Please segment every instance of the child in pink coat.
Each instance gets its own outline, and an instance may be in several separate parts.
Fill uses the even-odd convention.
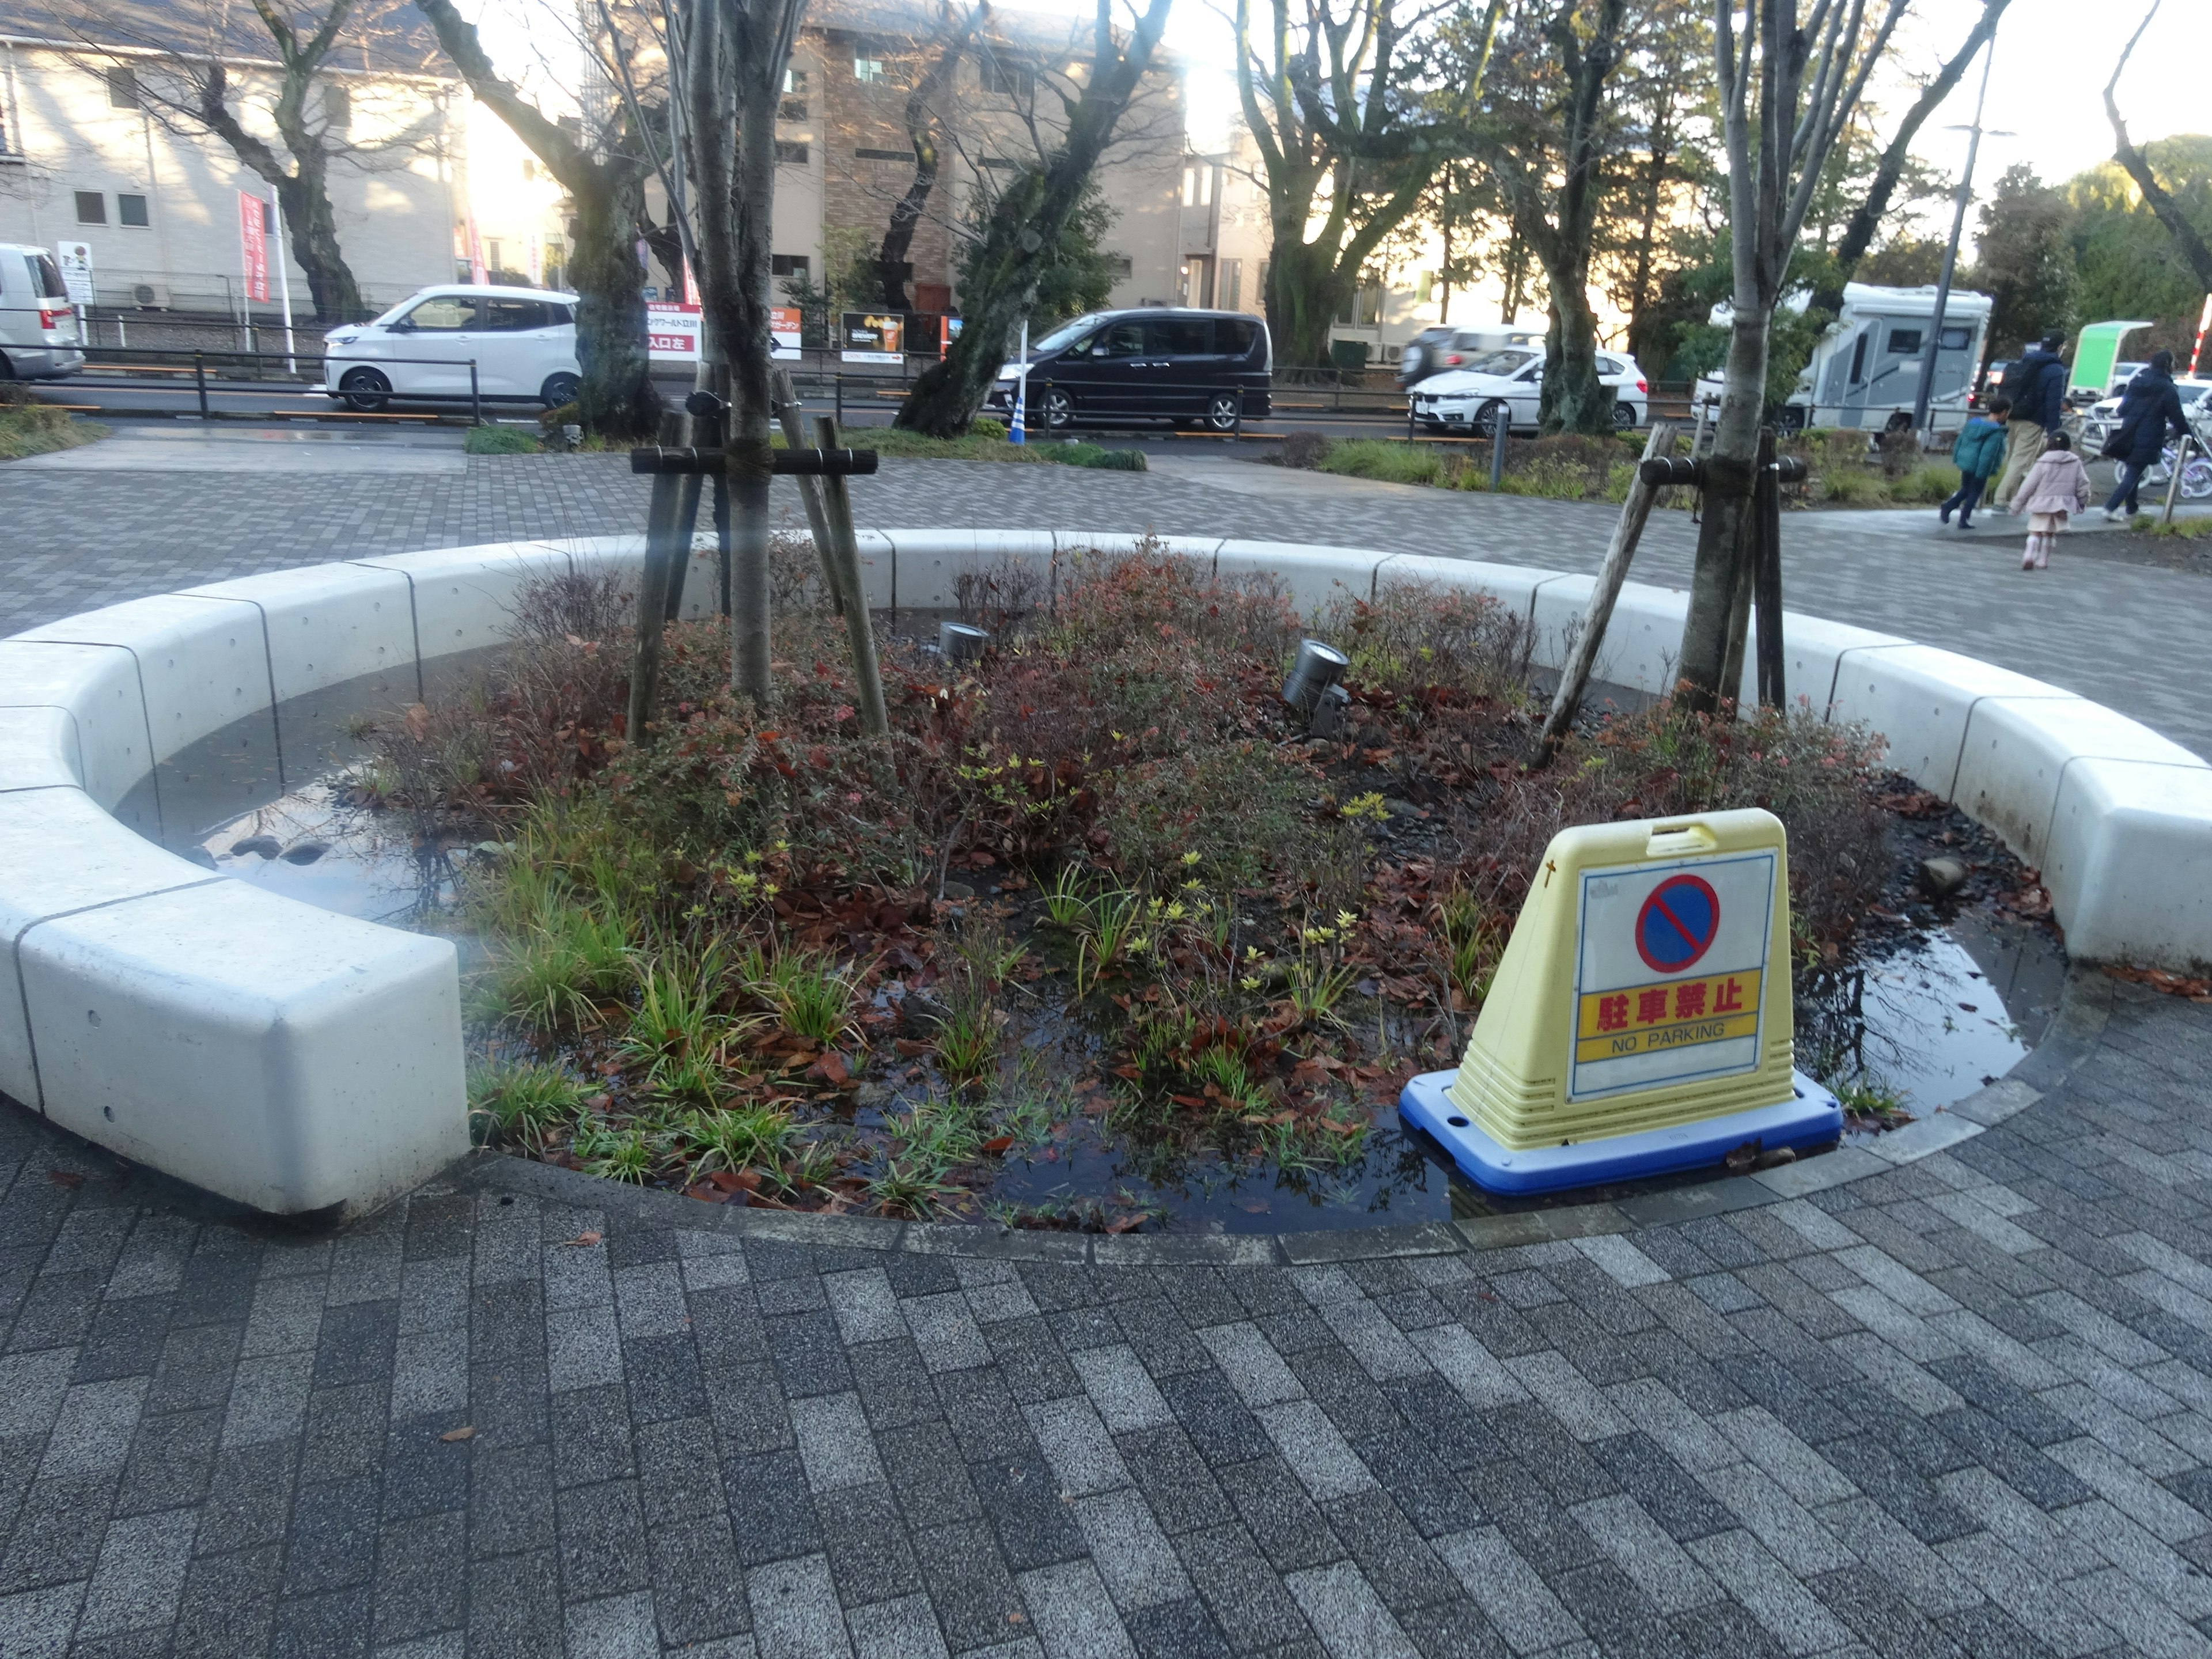
[[[2023,479],[2010,510],[2015,516],[2025,513],[2031,520],[2021,565],[2024,570],[2045,568],[2057,536],[2066,530],[2069,513],[2087,511],[2091,494],[2085,468],[2065,433],[2051,434],[2046,447]]]

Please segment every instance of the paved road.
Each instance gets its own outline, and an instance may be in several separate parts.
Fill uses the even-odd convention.
[[[186,443],[161,471],[88,473],[70,464],[0,465],[0,634],[115,599],[281,565],[438,545],[563,532],[604,533],[642,526],[646,489],[617,457],[472,458],[452,472],[449,434],[422,434],[423,471],[314,476],[273,468],[251,487],[195,459]],[[2011,526],[1985,519],[1984,534],[1960,538],[1923,512],[1793,514],[1785,523],[1785,592],[1792,607],[1945,646],[2044,678],[2119,708],[2203,753],[2212,754],[2212,709],[2202,695],[2204,639],[2212,633],[2212,585],[2197,574],[2129,562],[2108,533],[2071,536],[2045,574],[2021,574]],[[1608,507],[1382,485],[1249,465],[1158,445],[1154,471],[1134,475],[991,464],[887,461],[879,476],[854,482],[855,513],[865,524],[1075,527],[1243,536],[1454,555],[1579,571],[1595,568],[1615,515]],[[1696,532],[1683,514],[1655,517],[1638,560],[1640,579],[1685,585]],[[235,458],[236,443],[224,436],[212,448]],[[795,495],[778,497],[795,521]]]

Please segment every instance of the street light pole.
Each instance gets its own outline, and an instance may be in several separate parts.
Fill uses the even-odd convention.
[[[1916,431],[1930,429],[1929,407],[1940,342],[1967,207],[1971,199],[1972,178],[1983,129],[1982,123],[1995,48],[1994,33],[1986,50],[1966,163],[1958,191],[1953,223],[1941,272],[1933,317],[1926,341],[1914,404],[1913,426]]]

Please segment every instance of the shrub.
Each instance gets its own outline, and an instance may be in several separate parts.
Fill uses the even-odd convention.
[[[1325,434],[1307,430],[1297,430],[1285,434],[1279,453],[1282,465],[1305,470],[1317,469],[1336,447],[1337,441]]]
[[[0,460],[15,459],[88,444],[108,434],[109,428],[94,422],[74,421],[67,410],[28,400],[27,394],[21,402],[12,398],[0,399]],[[0,386],[0,392],[14,392],[14,388]]]
[[[994,441],[1005,441],[1009,430],[1004,422],[987,416],[978,416],[970,422],[966,436]]]
[[[1340,442],[1316,464],[1318,469],[1337,474],[1402,483],[1436,484],[1443,474],[1443,462],[1432,449],[1425,450],[1403,441],[1364,439]]]
[[[1927,461],[1890,484],[1891,498],[1903,503],[1937,504],[1948,498],[1958,488],[1957,469]]]
[[[495,1141],[541,1151],[550,1133],[574,1121],[591,1090],[556,1065],[531,1061],[485,1060],[470,1066],[467,1084],[472,1138],[483,1143]]]
[[[465,439],[465,452],[472,455],[498,455],[535,454],[543,453],[539,441],[526,432],[514,427],[496,425],[471,427]]]
[[[1822,500],[1841,505],[1869,505],[1888,500],[1888,491],[1881,477],[1858,465],[1849,465],[1837,470],[1814,475],[1814,484]]]
[[[1528,620],[1491,597],[1428,582],[1401,580],[1383,581],[1371,601],[1347,595],[1336,599],[1322,613],[1323,631],[1350,656],[1347,681],[1365,696],[1408,699],[1429,689],[1449,689],[1474,698],[1518,701],[1524,697],[1534,640]]]

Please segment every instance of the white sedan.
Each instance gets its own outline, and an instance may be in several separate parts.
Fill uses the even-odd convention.
[[[1536,347],[1502,349],[1463,368],[1447,371],[1419,382],[1410,394],[1415,421],[1431,431],[1466,430],[1485,434],[1492,429],[1498,405],[1508,408],[1510,431],[1533,433],[1537,429],[1544,352]],[[1613,423],[1617,429],[1628,430],[1645,424],[1648,418],[1648,382],[1633,358],[1601,351],[1597,356],[1600,382],[1614,395]]]
[[[576,346],[575,295],[524,288],[443,285],[422,289],[370,323],[333,329],[326,337],[323,392],[360,410],[378,411],[392,399],[467,399],[473,394],[487,401],[527,401],[554,409],[574,400],[581,380]]]

